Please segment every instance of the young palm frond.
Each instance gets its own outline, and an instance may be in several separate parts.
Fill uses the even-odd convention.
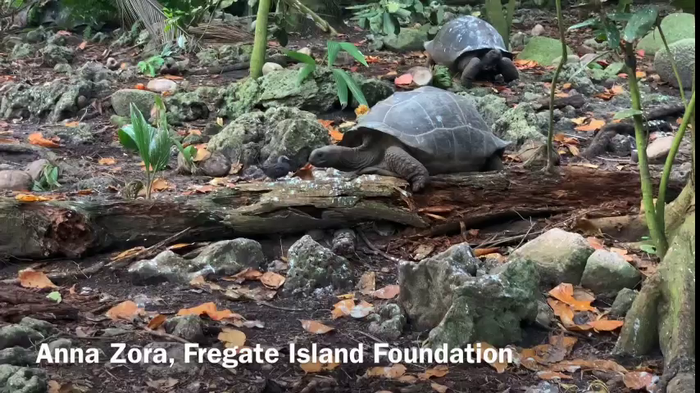
[[[159,40],[161,44],[174,41],[181,36],[187,36],[186,32],[179,27],[176,29],[166,29],[167,22],[167,18],[163,11],[163,6],[156,0],[117,0],[116,2],[123,15],[133,22],[137,21],[141,21],[153,38]]]

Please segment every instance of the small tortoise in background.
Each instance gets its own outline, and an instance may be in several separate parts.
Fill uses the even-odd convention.
[[[429,181],[429,175],[449,173],[499,170],[503,168],[502,158],[505,149],[509,144],[494,135],[478,112],[474,104],[466,98],[438,88],[427,86],[412,91],[396,93],[375,105],[368,113],[360,118],[357,125],[345,133],[341,142],[335,146],[327,146],[316,149],[310,154],[309,163],[317,167],[332,167],[345,172],[354,172],[358,174],[376,174],[403,178],[410,182],[414,192],[421,191]]]
[[[448,67],[455,72],[461,72],[461,84],[468,88],[477,77],[489,80],[493,79],[496,75],[501,74],[506,83],[519,78],[518,71],[512,61],[513,55],[507,50],[503,39],[496,29],[486,21],[472,16],[464,16],[452,20],[442,27],[432,41],[426,42],[424,46],[429,56],[428,60],[429,65],[440,64]]]

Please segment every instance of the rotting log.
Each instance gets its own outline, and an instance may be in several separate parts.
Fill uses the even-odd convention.
[[[502,172],[445,175],[435,177],[426,191],[412,196],[405,181],[389,177],[363,176],[355,180],[333,179],[306,181],[296,179],[286,182],[264,182],[240,184],[207,194],[180,195],[166,199],[165,194],[159,194],[151,201],[84,196],[79,199],[41,202],[21,202],[8,196],[0,199],[0,256],[34,259],[65,256],[74,257],[110,250],[152,245],[190,227],[180,241],[211,241],[242,236],[257,236],[302,233],[311,229],[348,227],[360,222],[383,220],[421,229],[442,232],[458,231],[462,225],[470,228],[489,223],[535,216],[545,216],[601,205],[601,215],[626,214],[630,209],[639,206],[639,176],[630,172],[601,171],[583,167],[564,167],[559,176],[548,176],[544,173],[517,168]],[[424,210],[435,211],[436,205],[440,213],[427,215]]]

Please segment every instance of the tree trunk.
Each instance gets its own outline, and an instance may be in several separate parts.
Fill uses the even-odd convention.
[[[257,16],[255,24],[255,34],[253,51],[250,63],[250,76],[253,78],[259,78],[262,74],[262,68],[264,64],[267,45],[268,23],[268,17],[271,4],[271,0],[259,0]]]
[[[695,203],[694,188],[691,181],[666,212],[666,229],[669,236],[670,246],[656,274],[646,281],[639,295],[628,313],[619,339],[613,352],[620,355],[644,356],[658,346],[664,355],[665,367],[664,375],[659,384],[660,392],[678,393],[694,391],[695,333]]]
[[[572,166],[563,169],[560,176],[548,176],[540,172],[515,169],[505,172],[443,175],[433,177],[427,190],[418,194],[408,193],[406,181],[389,177],[365,176],[352,181],[335,179],[287,182],[261,182],[242,184],[207,194],[196,194],[165,199],[157,194],[152,201],[86,198],[76,201],[23,202],[10,198],[0,198],[0,254],[21,258],[72,257],[109,250],[152,245],[182,231],[186,232],[179,241],[210,241],[245,236],[258,236],[303,233],[311,229],[348,227],[360,222],[383,220],[413,227],[427,235],[459,233],[462,227],[471,228],[532,216],[549,216],[599,205],[594,211],[599,216],[622,214],[638,206],[639,180],[632,172],[602,171]]]

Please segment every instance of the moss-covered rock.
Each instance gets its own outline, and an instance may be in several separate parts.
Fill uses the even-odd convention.
[[[691,89],[695,67],[695,38],[690,38],[677,41],[669,45],[670,54],[665,48],[657,52],[654,59],[654,68],[664,82],[665,81],[678,88],[678,82],[672,68],[671,60],[672,56],[675,59],[679,75],[684,89]]]
[[[253,44],[236,44],[234,45],[223,45],[219,47],[208,47],[197,53],[197,57],[201,65],[208,67],[217,67],[239,63],[248,62],[252,53]]]
[[[310,152],[314,149],[326,145],[330,142],[327,130],[317,121],[316,116],[309,112],[302,111],[296,108],[280,107],[268,109],[265,113],[257,111],[244,114],[229,124],[220,132],[212,137],[208,145],[209,150],[213,152],[220,151],[229,158],[231,162],[239,162],[246,166],[259,164],[271,157],[275,158],[284,155],[289,158],[293,167],[299,167],[307,162]]]
[[[14,46],[11,53],[10,58],[13,60],[17,60],[27,58],[33,55],[35,51],[33,47],[26,43],[21,43]]]
[[[145,118],[149,119],[151,109],[155,103],[155,98],[157,94],[149,91],[134,89],[122,89],[113,93],[111,99],[111,105],[117,115],[128,117],[130,116],[130,104],[134,104],[139,111],[143,114]]]
[[[309,294],[317,289],[328,288],[335,290],[340,290],[352,287],[353,277],[350,262],[345,258],[335,254],[312,239],[310,235],[306,235],[291,246],[288,252],[289,264],[289,269],[286,282],[283,291],[289,294]]]
[[[104,85],[82,79],[76,78],[66,83],[66,81],[56,81],[46,84],[33,86],[23,83],[15,83],[5,91],[0,99],[0,118],[34,118],[41,119],[46,118],[53,123],[73,116],[79,108],[78,102],[81,95],[87,99],[96,96],[97,92],[103,89]]]
[[[168,122],[172,124],[181,124],[184,122],[208,118],[210,113],[217,109],[213,106],[222,100],[220,89],[209,87],[200,87],[191,92],[187,92],[177,93],[164,99],[167,110]]]
[[[435,65],[433,68],[433,85],[440,88],[447,89],[451,88],[453,84],[452,75],[449,68],[445,66],[441,65]]]
[[[661,22],[661,27],[669,45],[680,40],[691,38],[695,38],[695,19],[694,15],[686,13],[674,13],[665,17]],[[637,48],[645,51],[646,54],[654,54],[664,48],[659,32],[658,27],[655,30],[643,38],[638,44]]]
[[[542,133],[544,125],[542,119],[538,118],[537,113],[532,105],[527,103],[522,103],[515,107],[507,110],[495,121],[492,127],[493,132],[500,138],[514,143],[519,146],[528,141],[544,141],[546,136]]]
[[[73,59],[73,50],[68,47],[50,44],[41,49],[40,52],[43,58],[43,63],[48,66],[52,67],[60,63],[70,63]]]
[[[532,60],[543,66],[548,66],[552,65],[554,60],[563,55],[560,41],[552,38],[537,36],[539,37],[532,37],[523,50],[517,57],[518,59],[525,60]],[[571,54],[575,53],[571,48],[567,47],[567,53]]]
[[[384,47],[392,51],[401,52],[424,50],[424,44],[428,39],[427,31],[411,28],[402,28],[398,35],[390,35],[383,38]]]

